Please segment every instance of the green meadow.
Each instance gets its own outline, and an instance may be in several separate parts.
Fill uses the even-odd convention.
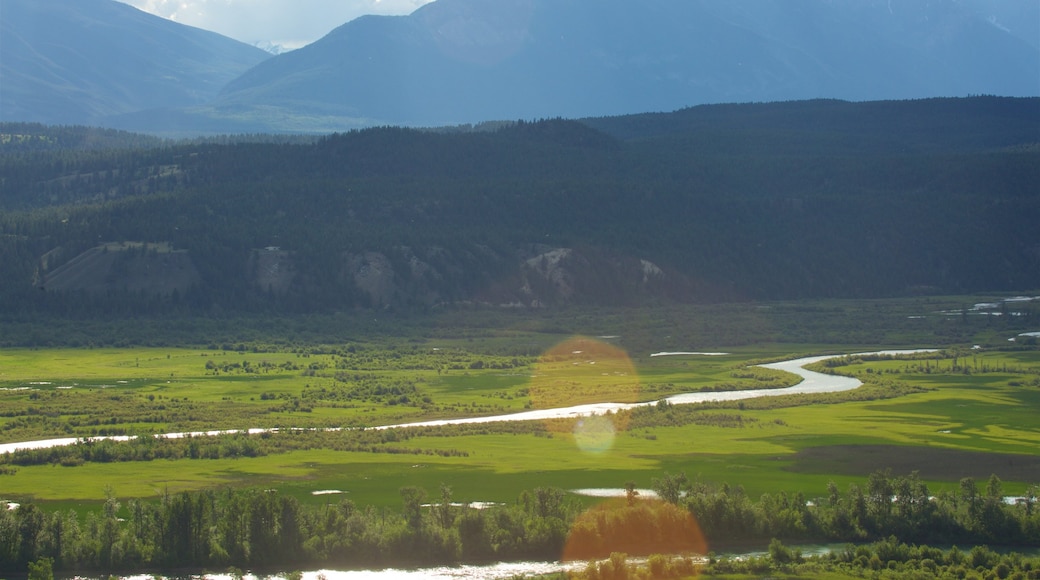
[[[762,361],[813,354],[863,352],[879,345],[815,344],[770,342],[699,349],[730,353],[722,356],[687,355],[657,356],[653,339],[643,337],[635,349],[615,337],[595,338],[519,330],[483,342],[431,334],[418,339],[284,347],[184,348],[7,349],[0,352],[0,443],[59,437],[132,436],[221,429],[280,428],[280,433],[250,436],[264,452],[136,460],[16,462],[10,456],[0,460],[0,497],[53,508],[100,505],[109,490],[120,498],[158,498],[162,493],[230,486],[275,489],[316,505],[346,497],[360,504],[398,507],[401,486],[451,487],[456,501],[512,502],[521,491],[547,485],[564,489],[649,487],[664,474],[686,473],[692,480],[743,486],[751,497],[782,491],[820,498],[833,480],[842,490],[880,468],[902,476],[916,470],[933,492],[954,491],[964,476],[981,481],[996,473],[1003,481],[1005,493],[1015,496],[1040,480],[1040,354],[1035,347],[1012,344],[988,327],[995,340],[981,349],[962,343],[907,359],[852,358],[815,368],[861,378],[867,384],[853,392],[823,396],[791,396],[616,413],[595,446],[582,445],[582,420],[538,421],[512,428],[452,427],[374,431],[360,428],[446,418],[484,416],[594,401],[654,401],[675,393],[721,389],[776,388],[794,384],[798,377],[751,366]],[[366,436],[364,444],[294,442],[291,429],[329,429],[344,441]],[[673,350],[673,343],[661,339],[660,350]]]

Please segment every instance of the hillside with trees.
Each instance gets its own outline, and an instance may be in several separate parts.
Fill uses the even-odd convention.
[[[359,308],[422,309],[466,302],[541,308],[569,304],[641,304],[650,301],[694,302],[1008,291],[1040,287],[1040,99],[979,98],[855,103],[835,101],[705,106],[670,113],[568,121],[559,119],[423,131],[385,126],[312,140],[241,137],[189,142],[156,142],[113,132],[109,148],[29,146],[84,129],[4,124],[0,129],[0,303],[6,315],[245,311],[314,312]],[[67,274],[75,261],[96,265]]]

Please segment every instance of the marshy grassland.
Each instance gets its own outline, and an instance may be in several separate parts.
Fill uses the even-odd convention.
[[[276,489],[311,504],[328,503],[332,490],[362,505],[398,506],[401,486],[451,487],[457,501],[510,502],[522,491],[545,485],[563,489],[647,487],[664,473],[684,473],[697,481],[741,485],[751,497],[784,491],[818,498],[832,481],[842,489],[880,469],[904,476],[915,470],[933,491],[955,490],[961,478],[999,476],[1008,495],[1021,494],[1040,481],[1040,354],[1030,340],[1007,340],[1031,329],[1034,302],[1017,303],[1022,316],[983,316],[968,308],[974,297],[945,299],[723,306],[651,311],[572,312],[558,319],[514,317],[502,328],[503,314],[453,312],[432,325],[389,328],[361,339],[355,334],[338,343],[327,329],[318,342],[286,341],[273,330],[263,341],[196,340],[162,346],[7,348],[0,353],[0,443],[67,437],[130,436],[131,441],[109,441],[1,456],[3,499],[55,508],[100,506],[106,497],[153,499],[166,492],[233,487]],[[371,428],[437,419],[488,416],[581,403],[654,401],[683,392],[783,387],[799,381],[795,376],[752,366],[756,363],[817,353],[850,354],[885,347],[934,347],[940,350],[903,357],[849,357],[815,365],[818,370],[857,377],[866,384],[856,391],[693,405],[659,405],[611,414],[600,445],[582,445],[581,419],[386,429]],[[275,432],[161,440],[152,434],[278,428]],[[649,356],[658,352],[726,352],[726,355]],[[837,337],[847,327],[850,340],[809,342],[805,336]],[[256,334],[245,321],[243,334]]]

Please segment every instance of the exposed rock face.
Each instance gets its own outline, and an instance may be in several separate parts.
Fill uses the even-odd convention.
[[[574,284],[572,268],[569,268],[567,262],[572,260],[573,250],[566,248],[556,248],[524,261],[522,268],[524,275],[524,284],[521,288],[521,292],[537,300],[543,301],[551,295],[565,300],[571,298],[574,294]]]
[[[627,303],[662,294],[664,287],[661,283],[669,278],[660,267],[646,259],[637,259],[605,253],[594,249],[551,248],[523,261],[520,268],[521,283],[516,298],[519,303],[534,307],[563,304],[574,302],[601,303]]]
[[[682,277],[671,275],[649,260],[621,256],[593,248],[572,248],[532,245],[510,254],[477,245],[448,249],[439,246],[419,247],[399,246],[383,251],[369,250],[342,255],[338,272],[331,282],[339,291],[356,298],[357,306],[377,308],[402,307],[426,307],[455,302],[476,302],[513,307],[536,308],[574,304],[629,304],[667,295],[671,285]],[[206,285],[187,252],[173,250],[166,244],[124,242],[101,245],[83,253],[54,269],[47,266],[60,258],[60,249],[41,256],[39,272],[34,283],[44,290],[106,293],[122,291],[169,296],[175,291],[183,293],[196,284]],[[250,250],[240,267],[254,291],[277,299],[295,293],[303,295],[321,292],[328,279],[313,275],[317,267],[292,252],[273,246]]]
[[[642,266],[643,276],[642,280],[643,284],[647,284],[653,280],[656,280],[664,277],[664,272],[654,263],[641,258],[640,262]]]
[[[256,249],[251,252],[247,269],[254,284],[261,290],[277,295],[282,295],[286,293],[295,277],[295,267],[292,256],[289,252],[284,251],[277,247],[268,247],[263,249]]]
[[[369,251],[359,254],[351,254],[346,257],[346,277],[354,283],[369,299],[372,307],[390,305],[394,299],[396,291],[396,282],[394,269],[387,256],[380,252]]]
[[[165,244],[147,244],[135,242],[105,244],[89,249],[51,271],[47,269],[49,259],[41,260],[42,269],[35,284],[46,291],[85,291],[92,294],[105,294],[115,292],[141,293],[168,296],[176,292],[183,294],[193,285],[200,282],[200,276],[188,252],[174,250]],[[53,256],[53,251],[44,256]]]
[[[389,255],[374,250],[347,256],[343,279],[355,285],[369,300],[372,307],[399,305],[432,305],[456,301],[475,301],[511,307],[542,307],[575,303],[631,303],[650,297],[664,295],[669,277],[662,269],[651,261],[613,255],[595,250],[542,246],[533,246],[521,251],[511,261],[487,248],[452,252],[440,247],[414,248],[401,246],[393,249]],[[504,273],[490,278],[472,270],[479,264],[491,265]],[[474,280],[484,280],[474,287]]]

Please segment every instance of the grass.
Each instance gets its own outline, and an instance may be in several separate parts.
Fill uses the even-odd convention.
[[[399,501],[396,490],[407,483],[435,490],[442,482],[452,486],[461,501],[512,501],[522,489],[550,485],[566,488],[621,487],[629,479],[646,488],[664,472],[683,472],[701,480],[743,485],[752,496],[784,490],[819,497],[831,479],[842,486],[863,480],[872,470],[894,466],[901,475],[913,465],[934,490],[953,489],[960,477],[971,475],[981,480],[994,472],[1003,477],[1008,493],[1019,493],[1040,474],[1035,461],[1024,461],[1012,471],[1004,464],[1015,456],[1036,461],[1040,441],[1037,419],[1016,404],[1007,387],[987,393],[970,386],[938,389],[893,400],[804,406],[741,413],[754,420],[739,428],[698,425],[651,428],[617,434],[613,447],[605,453],[582,452],[569,433],[553,433],[552,437],[529,435],[479,435],[413,438],[407,445],[427,450],[466,449],[469,457],[409,456],[313,450],[256,458],[91,464],[71,468],[47,466],[23,467],[3,481],[6,495],[17,498],[31,496],[44,503],[103,498],[105,486],[111,486],[121,497],[154,497],[159,489],[179,490],[228,485],[274,486],[312,502],[327,502],[329,497],[308,495],[316,489],[338,489],[357,502],[395,506]],[[1017,428],[989,426],[978,417],[978,407],[989,405],[995,417],[1004,406]],[[936,470],[939,465],[971,464],[975,471]],[[932,384],[943,384],[943,378],[935,375]]]
[[[0,419],[0,442],[67,436],[83,436],[277,426],[316,427],[389,424],[447,417],[496,414],[608,400],[626,402],[651,399],[721,383],[757,385],[755,378],[734,378],[733,372],[751,353],[718,361],[711,357],[666,361],[645,357],[646,372],[618,348],[597,359],[569,354],[576,348],[566,340],[552,348],[566,350],[567,358],[495,356],[462,351],[449,340],[442,346],[405,347],[367,346],[362,353],[338,356],[279,352],[248,352],[173,348],[0,350],[0,389],[29,389],[0,391],[0,402],[16,410]],[[387,384],[407,382],[423,391],[406,404],[387,405],[388,398],[359,397],[339,400],[306,400],[305,389],[354,389],[357,377]],[[122,405],[113,412],[113,393],[119,393]],[[14,424],[19,413],[31,421]],[[604,341],[580,339],[587,345]],[[526,346],[527,336],[515,340]]]
[[[701,481],[742,485],[752,497],[782,491],[820,497],[830,480],[843,487],[862,482],[873,469],[892,468],[895,476],[917,468],[933,493],[956,488],[959,477],[998,474],[1012,495],[1039,481],[1040,418],[1034,411],[1040,403],[1040,351],[966,351],[957,359],[856,361],[837,370],[843,373],[913,385],[922,391],[891,399],[783,406],[708,408],[702,414],[740,415],[739,424],[703,422],[676,426],[657,426],[617,432],[604,452],[581,446],[573,433],[554,424],[547,433],[432,435],[410,438],[405,445],[429,454],[360,453],[312,449],[262,457],[20,467],[14,475],[0,475],[4,499],[34,499],[51,509],[101,501],[107,485],[120,497],[156,498],[160,491],[228,486],[270,486],[315,504],[349,498],[363,504],[398,507],[400,486],[417,484],[433,493],[443,483],[452,486],[457,500],[512,502],[521,491],[545,485],[564,488],[621,487],[629,480],[645,488],[664,473],[684,472]],[[545,333],[546,321],[530,320],[507,330],[447,327],[416,339],[384,339],[325,348],[297,348],[274,352],[193,348],[0,350],[0,388],[0,400],[0,442],[67,436],[285,426],[312,427],[388,424],[443,417],[493,414],[601,400],[653,400],[668,394],[727,384],[748,388],[787,378],[745,372],[747,362],[821,352],[861,352],[879,345],[761,343],[722,348],[665,336],[655,339],[641,325],[622,338],[566,338],[567,333]],[[632,318],[589,318],[588,327],[606,335]],[[726,356],[648,356],[655,351],[725,350]],[[396,387],[408,391],[406,403],[397,395],[376,392]],[[343,495],[312,496],[313,490],[340,489]],[[463,450],[466,456],[442,457],[436,451]]]

